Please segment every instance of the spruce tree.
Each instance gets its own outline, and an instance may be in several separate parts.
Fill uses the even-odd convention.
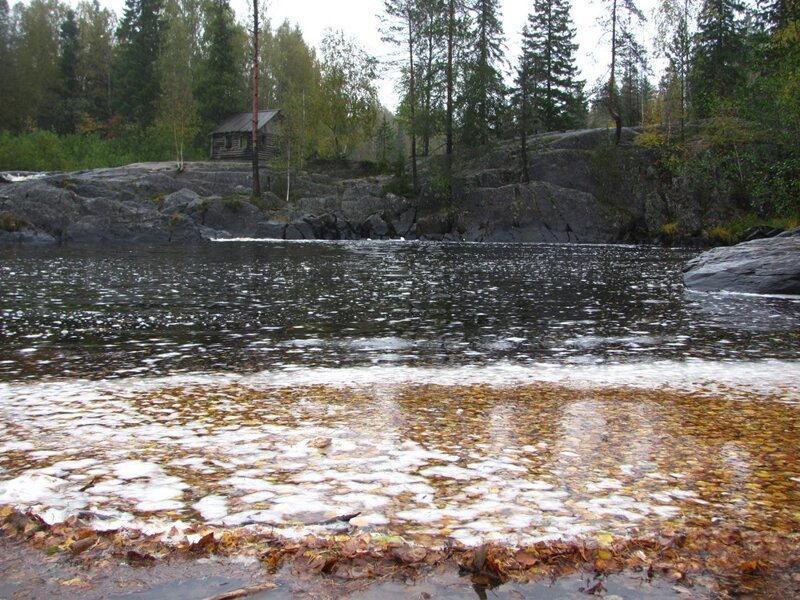
[[[744,32],[740,18],[745,6],[737,0],[705,0],[702,5],[698,21],[698,30],[695,37],[693,63],[691,79],[692,85],[693,107],[697,116],[702,118],[710,116],[725,103],[731,100],[745,81],[742,60],[745,47],[744,40]]]
[[[14,33],[9,6],[7,0],[0,0],[0,81],[4,82],[4,100],[0,104],[0,130],[11,129],[14,124],[14,106],[15,100],[11,93],[16,87],[14,79],[16,74],[14,68],[14,56],[13,39]]]
[[[59,72],[58,91],[59,101],[53,108],[52,123],[58,132],[64,134],[73,133],[83,111],[84,103],[81,98],[78,77],[78,65],[80,50],[79,28],[75,13],[72,9],[67,9],[65,17],[60,26],[59,32],[60,46],[58,61]]]
[[[431,139],[442,132],[442,127],[445,120],[445,103],[447,47],[446,41],[447,15],[445,0],[416,0],[419,17],[418,38],[416,45],[418,82],[417,87],[419,100],[418,105],[417,118],[421,140],[420,155],[427,156],[431,153]]]
[[[163,0],[126,0],[123,18],[117,30],[118,44],[114,67],[114,109],[131,122],[144,129],[153,124],[157,111],[157,104],[160,94],[160,82],[157,66],[163,40],[163,34],[165,27],[163,16]]]
[[[234,20],[234,14],[227,0],[208,0],[204,6],[204,22],[202,43],[203,49],[195,80],[194,90],[200,116],[207,126],[213,126],[232,113],[245,110],[248,104],[245,82],[242,76],[244,72],[244,58],[237,41],[238,33]]]
[[[463,112],[461,118],[461,136],[464,143],[485,145],[493,137],[499,134],[502,113],[504,106],[505,88],[501,66],[504,60],[504,36],[499,14],[499,0],[475,0],[473,7],[474,15],[468,44],[472,48],[471,59],[465,65],[465,77],[464,86],[460,100]]]
[[[523,35],[523,57],[525,61],[526,87],[529,93],[534,92],[535,96],[528,101],[534,112],[532,117],[537,126],[545,130],[569,129],[580,126],[582,112],[579,99],[582,95],[583,82],[577,79],[577,68],[574,55],[578,45],[574,43],[575,31],[570,14],[570,0],[534,0],[533,9],[528,18],[528,23]]]
[[[112,58],[114,43],[114,14],[108,9],[101,7],[96,0],[90,2],[81,2],[78,6],[78,19],[80,43],[80,52],[78,64],[78,78],[85,111],[91,119],[84,122],[83,126],[89,127],[88,131],[93,131],[92,127],[100,128],[112,115],[111,85],[112,81]]]

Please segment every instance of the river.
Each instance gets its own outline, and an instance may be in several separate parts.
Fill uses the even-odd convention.
[[[1,248],[0,262],[0,503],[33,509],[51,524],[88,512],[95,530],[131,528],[155,535],[201,524],[222,529],[265,526],[292,539],[317,531],[331,517],[358,513],[349,526],[374,535],[399,535],[429,547],[447,541],[473,546],[489,541],[521,547],[548,540],[638,535],[695,521],[747,523],[752,529],[796,531],[800,517],[791,507],[800,502],[800,468],[797,455],[800,396],[800,299],[688,292],[681,283],[681,266],[695,251],[644,247],[410,243],[400,242],[299,243],[241,241],[189,247],[125,247]]]

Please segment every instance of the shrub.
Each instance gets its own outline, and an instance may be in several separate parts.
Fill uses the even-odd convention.
[[[28,225],[27,221],[5,210],[0,217],[0,230],[8,232],[14,232],[19,231]]]
[[[660,230],[662,235],[669,238],[673,238],[677,235],[679,230],[679,226],[677,222],[671,222],[663,225]]]

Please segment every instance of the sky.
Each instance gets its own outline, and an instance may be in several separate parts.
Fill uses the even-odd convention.
[[[274,28],[285,20],[299,25],[307,43],[318,48],[327,28],[341,29],[375,57],[382,60],[391,58],[392,47],[381,41],[381,15],[384,4],[383,0],[267,0],[267,13]],[[578,53],[577,60],[582,76],[590,88],[599,77],[607,77],[609,59],[608,38],[597,25],[597,20],[603,13],[603,5],[600,0],[579,1],[573,0],[572,16],[577,30]],[[509,74],[519,55],[521,31],[533,4],[532,0],[500,0],[506,42]],[[397,107],[397,95],[395,91],[396,74],[384,72],[378,84],[379,97],[383,105],[392,110]],[[640,0],[636,3],[650,20],[639,33],[640,39],[649,48],[653,27],[652,11],[658,0]],[[248,9],[252,4],[246,0],[230,0],[239,20],[248,19]],[[101,4],[108,6],[121,16],[124,0],[100,0]],[[69,0],[73,5],[78,0]]]

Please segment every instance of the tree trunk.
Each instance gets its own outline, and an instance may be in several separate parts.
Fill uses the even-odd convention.
[[[521,171],[522,175],[521,178],[523,183],[530,183],[530,177],[528,167],[527,126],[528,128],[528,99],[527,76],[527,71],[524,67],[521,75],[520,96],[520,138],[521,144],[520,151]]]
[[[448,27],[447,60],[447,69],[446,76],[447,80],[446,117],[446,154],[450,163],[453,152],[453,101],[454,79],[454,54],[455,20],[455,0],[449,0]]]
[[[260,197],[261,193],[259,163],[258,133],[259,63],[259,29],[258,0],[253,0],[253,70],[252,93],[252,139],[251,143],[252,159],[252,194],[254,198]]]
[[[406,14],[408,27],[409,76],[410,82],[409,92],[411,127],[411,151],[412,173],[412,186],[415,194],[418,188],[417,155],[417,140],[416,131],[417,127],[416,118],[416,80],[415,82],[416,75],[414,67],[414,53],[412,19],[412,15],[409,7]]]
[[[617,19],[617,0],[614,0],[612,8],[612,33],[611,40],[612,48],[611,71],[608,88],[608,107],[609,113],[615,124],[615,141],[617,145],[621,142],[622,120],[616,105],[615,87],[616,89],[615,77],[617,41],[616,35]]]

